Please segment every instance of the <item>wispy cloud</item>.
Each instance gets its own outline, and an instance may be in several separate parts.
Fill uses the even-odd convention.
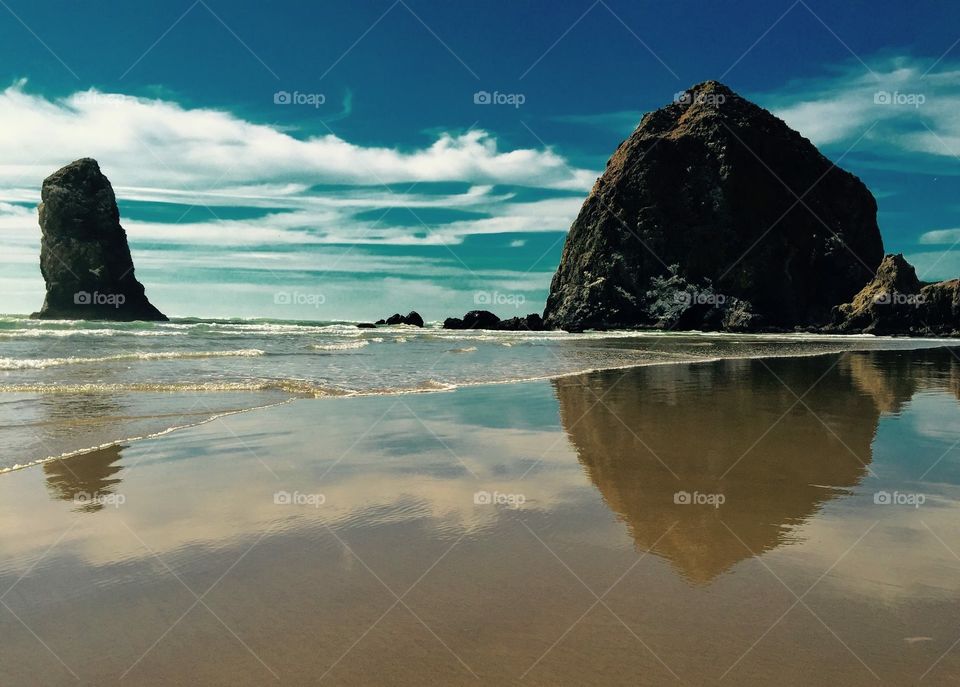
[[[855,142],[870,128],[857,147],[857,151],[870,151],[877,167],[953,175],[960,174],[960,116],[960,64],[941,62],[935,71],[927,72],[931,61],[905,56],[870,61],[873,74],[865,71],[859,63],[836,69],[829,77],[793,82],[777,93],[755,95],[758,101],[819,146],[835,146],[842,148]]]
[[[426,147],[406,151],[396,148],[357,145],[332,134],[301,138],[271,126],[250,122],[225,111],[199,108],[187,109],[172,101],[103,93],[92,89],[55,101],[28,92],[22,80],[0,93],[0,128],[17,135],[0,137],[0,185],[34,186],[51,170],[78,157],[95,156],[119,184],[148,188],[208,191],[244,185],[325,183],[359,185],[457,181],[475,184],[505,184],[556,189],[585,190],[595,178],[592,172],[572,167],[562,156],[550,150],[520,149],[500,150],[496,139],[483,129],[458,134],[444,133]]]
[[[933,245],[954,245],[960,241],[960,228],[936,230],[926,232],[920,236],[919,243]]]

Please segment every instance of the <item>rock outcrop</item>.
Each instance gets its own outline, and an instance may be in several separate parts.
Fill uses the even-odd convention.
[[[571,227],[543,314],[547,326],[573,330],[661,325],[665,310],[680,328],[731,329],[740,330],[814,328],[831,324],[833,308],[850,301],[873,276],[884,255],[873,196],[858,178],[834,165],[810,142],[771,113],[746,100],[718,82],[709,81],[690,88],[677,102],[646,115],[632,135],[618,147]],[[662,281],[676,276],[678,290],[672,294]],[[656,301],[656,292],[668,302]],[[674,301],[691,296],[688,303]]]
[[[84,158],[67,165],[45,179],[42,186],[39,220],[42,235],[40,261],[41,272],[46,283],[46,296],[41,310],[31,316],[40,319],[96,319],[125,321],[138,320],[167,320],[165,316],[147,300],[142,284],[136,279],[126,234],[119,220],[119,212],[111,184],[94,159]]]
[[[444,329],[464,330],[471,329],[478,329],[508,331],[541,331],[545,329],[544,323],[539,314],[533,313],[523,317],[515,317],[503,320],[493,313],[485,310],[475,310],[465,314],[463,318],[447,318],[442,325]]]
[[[851,301],[836,308],[834,330],[845,333],[867,333],[881,335],[956,335],[960,329],[960,279],[924,285],[919,280],[914,269],[901,254],[885,256],[875,276]]]
[[[419,327],[424,327],[424,321],[420,314],[415,311],[411,311],[408,315],[404,316],[398,313],[396,313],[388,318],[379,320],[375,324],[395,325],[404,324]]]

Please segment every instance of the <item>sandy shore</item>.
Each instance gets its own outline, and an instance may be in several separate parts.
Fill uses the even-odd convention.
[[[218,419],[200,427],[8,474],[0,478],[0,684],[406,685],[439,684],[737,684],[952,684],[960,670],[955,600],[960,589],[960,405],[960,360],[947,351],[877,353],[655,367],[420,395],[308,400]]]

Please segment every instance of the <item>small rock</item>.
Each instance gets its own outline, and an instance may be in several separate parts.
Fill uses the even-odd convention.
[[[378,321],[377,324],[395,325],[404,324],[419,327],[424,327],[424,320],[416,311],[412,311],[405,316],[396,313],[385,320]]]

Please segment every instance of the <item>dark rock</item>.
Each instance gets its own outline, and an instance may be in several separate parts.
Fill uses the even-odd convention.
[[[483,310],[474,310],[466,313],[462,319],[458,318],[447,318],[444,322],[444,329],[480,329],[495,330],[500,328],[501,321],[500,318],[491,312]]]
[[[924,286],[917,277],[915,270],[901,254],[885,256],[875,276],[851,301],[836,308],[834,330],[846,333],[869,333],[881,335],[907,334],[912,335],[950,335],[960,330],[960,280],[952,280]]]
[[[921,324],[924,328],[924,332],[933,335],[950,335],[955,336],[960,334],[960,279],[954,279],[925,286],[920,293],[922,307],[920,313]]]
[[[886,256],[881,263],[874,278],[850,302],[838,306],[834,312],[835,328],[843,332],[860,332],[882,334],[907,332],[916,327],[918,320],[917,306],[922,286],[914,269],[901,254]]]
[[[463,319],[457,318],[447,318],[442,325],[444,329],[477,329],[511,331],[541,331],[546,328],[540,314],[533,313],[523,317],[515,317],[504,320],[500,320],[494,313],[483,310],[475,310],[465,314]]]
[[[645,294],[645,313],[654,326],[663,329],[713,331],[725,330],[734,331],[747,331],[756,327],[759,319],[752,311],[750,303],[732,296],[715,292],[709,278],[699,285],[690,283],[678,273],[679,265],[671,265],[665,276],[657,276],[651,279],[651,287]]]
[[[415,311],[411,311],[408,315],[404,316],[397,313],[394,314],[385,320],[378,321],[377,324],[395,325],[404,324],[420,327],[424,327],[424,322],[421,316]]]
[[[533,313],[523,317],[515,317],[499,321],[498,330],[521,331],[543,331],[544,325],[542,318],[539,314]]]
[[[46,296],[41,310],[31,316],[40,319],[97,319],[127,321],[136,320],[168,320],[146,297],[143,285],[136,279],[126,234],[119,221],[119,212],[112,187],[94,159],[84,158],[67,165],[45,179],[42,186],[39,220],[42,235],[40,261],[41,272],[46,283]]]
[[[495,330],[499,328],[500,318],[491,312],[483,310],[475,310],[465,313],[463,320],[463,329],[478,329]]]
[[[751,311],[749,303],[733,297],[728,303],[722,315],[720,330],[735,332],[748,332],[763,328],[762,318]]]
[[[884,254],[873,196],[857,177],[833,165],[815,146],[776,117],[715,81],[692,87],[680,101],[646,115],[632,135],[618,148],[593,188],[571,228],[543,315],[547,326],[577,331],[587,328],[626,328],[656,325],[647,296],[656,278],[669,279],[671,265],[678,265],[676,275],[700,289],[709,284],[714,294],[722,294],[735,308],[680,310],[675,325],[706,322],[740,329],[814,327],[830,324],[833,307],[849,301],[872,277]]]
[[[365,329],[376,328],[376,324],[372,323],[364,322],[360,323],[357,323],[356,326],[358,328]]]

